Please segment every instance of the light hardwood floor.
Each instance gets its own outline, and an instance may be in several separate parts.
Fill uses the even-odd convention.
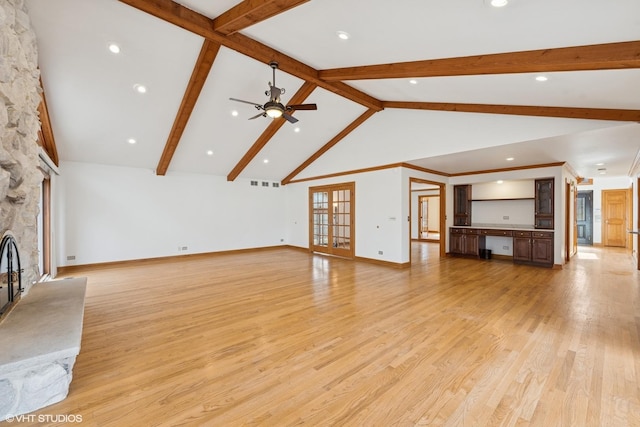
[[[437,245],[414,243],[413,266],[404,270],[283,249],[155,262],[75,272],[89,277],[83,339],[68,398],[36,414],[81,414],[84,426],[286,426],[303,424],[313,426],[640,426],[640,277],[628,252],[616,249],[584,249],[562,270],[521,266],[499,260],[485,261],[437,257]]]

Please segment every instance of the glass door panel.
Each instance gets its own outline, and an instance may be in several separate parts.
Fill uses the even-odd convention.
[[[329,229],[329,220],[328,211],[329,201],[329,192],[314,192],[312,198],[312,205],[313,219],[312,223],[313,231],[313,246],[319,246],[328,247],[329,237],[328,233]]]

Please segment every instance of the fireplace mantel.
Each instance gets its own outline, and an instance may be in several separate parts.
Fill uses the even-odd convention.
[[[72,278],[39,283],[33,286],[28,295],[24,296],[0,326],[0,422],[8,417],[28,413],[63,400],[67,395],[72,376],[72,368],[80,349],[86,287],[86,278]]]

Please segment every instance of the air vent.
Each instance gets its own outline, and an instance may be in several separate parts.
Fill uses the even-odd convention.
[[[272,185],[272,187],[277,187],[275,188],[279,187],[279,183],[275,182],[273,182]]]
[[[263,187],[269,187],[269,182],[265,181],[263,181],[262,184]]]
[[[252,180],[250,185],[253,186],[258,186],[258,181]]]

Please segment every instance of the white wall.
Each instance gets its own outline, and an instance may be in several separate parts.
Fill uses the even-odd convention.
[[[554,263],[563,264],[565,173],[562,167],[554,167],[462,176],[448,178],[404,168],[393,168],[326,179],[289,184],[278,188],[249,186],[249,180],[226,181],[225,177],[188,174],[170,174],[158,177],[148,170],[71,162],[63,162],[53,190],[52,198],[54,267],[78,264],[87,264],[273,246],[285,244],[305,248],[309,247],[308,187],[355,181],[356,256],[396,263],[407,263],[410,258],[409,214],[416,203],[411,201],[410,178],[448,183],[446,192],[447,228],[453,225],[453,184],[472,184],[479,188],[485,183],[499,180],[529,182],[536,178],[555,177],[555,216]],[[601,242],[600,195],[601,189],[630,188],[630,178],[605,178],[596,180],[594,186],[580,186],[580,189],[594,189],[594,219],[594,243]],[[474,205],[474,215],[482,215],[483,209]],[[496,254],[507,243],[496,242]],[[490,201],[481,204],[507,203]],[[503,213],[506,207],[495,210]],[[75,255],[75,261],[66,259]]]
[[[355,256],[397,263],[404,262],[402,252],[403,224],[408,213],[403,214],[403,196],[401,192],[401,183],[402,175],[399,167],[370,172],[347,175],[335,178],[301,182],[287,185],[287,239],[291,245],[309,248],[308,188],[317,186],[340,183],[355,182]],[[382,251],[382,256],[377,252]]]
[[[98,263],[281,245],[286,243],[285,214],[285,192],[283,187],[252,187],[248,180],[226,181],[225,177],[205,175],[170,174],[157,177],[151,170],[69,162],[63,162],[60,167],[56,207],[58,216],[57,264],[61,266]],[[75,255],[75,261],[66,259]],[[178,249],[185,246],[189,249]]]

